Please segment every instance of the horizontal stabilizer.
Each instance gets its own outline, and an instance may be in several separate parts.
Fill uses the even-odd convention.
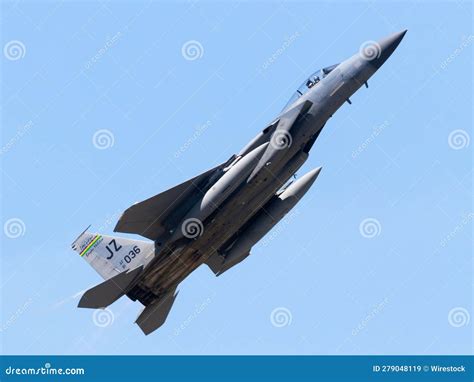
[[[178,294],[179,293],[174,290],[168,294],[154,301],[143,310],[137,319],[136,322],[142,331],[147,335],[151,333],[163,325]]]
[[[85,308],[92,308],[96,309],[101,308],[105,308],[127,293],[127,292],[137,278],[143,270],[143,266],[140,266],[132,270],[123,272],[86,291],[79,302],[78,307]]]

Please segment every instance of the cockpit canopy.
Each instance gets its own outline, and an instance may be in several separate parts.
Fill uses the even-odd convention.
[[[284,109],[286,109],[292,104],[300,97],[304,94],[308,92],[311,88],[315,86],[332,71],[340,64],[335,64],[324,68],[317,71],[308,77],[297,89],[286,105]]]

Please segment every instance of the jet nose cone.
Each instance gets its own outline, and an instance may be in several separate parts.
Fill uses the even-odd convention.
[[[398,46],[408,30],[404,30],[386,37],[377,42],[371,42],[367,44],[362,44],[360,53],[364,59],[367,59],[374,66],[378,69],[380,68],[395,50]]]

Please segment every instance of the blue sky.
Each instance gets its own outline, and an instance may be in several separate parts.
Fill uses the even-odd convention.
[[[283,2],[237,3],[223,2],[40,2],[2,1],[1,65],[2,163],[1,341],[3,354],[472,354],[472,141],[472,2]],[[146,338],[133,323],[141,307],[125,298],[100,314],[76,308],[80,292],[100,282],[99,276],[68,245],[87,226],[110,235],[121,212],[132,204],[160,192],[226,160],[276,116],[302,80],[315,70],[339,62],[357,52],[362,43],[407,28],[408,32],[398,49],[365,87],[329,121],[299,175],[321,164],[323,172],[300,204],[239,266],[217,279],[204,265],[181,284],[179,295],[164,327]]]

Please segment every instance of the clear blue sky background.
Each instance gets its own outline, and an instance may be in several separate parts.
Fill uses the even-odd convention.
[[[420,354],[472,354],[472,141],[472,7],[471,2],[286,2],[278,3],[180,2],[11,2],[2,2],[2,51],[12,39],[20,41],[20,57],[4,51],[1,58],[2,164],[2,249],[1,308],[2,352],[12,354]],[[362,43],[408,27],[408,33],[396,52],[365,87],[329,121],[300,174],[322,164],[323,173],[292,216],[277,227],[272,235],[253,249],[253,256],[218,279],[204,265],[186,280],[164,327],[146,338],[133,322],[142,306],[125,298],[112,305],[101,328],[90,311],[77,309],[78,293],[100,282],[100,277],[68,245],[88,225],[110,235],[120,213],[132,204],[171,187],[227,159],[276,116],[302,80],[313,71],[342,60],[357,52]],[[113,146],[100,150],[93,145],[93,135],[104,128],[113,134]],[[202,44],[202,56],[188,61],[182,54],[182,45],[193,39]],[[360,223],[368,217],[378,221],[377,235],[371,239],[360,234]],[[285,326],[272,325],[271,312],[284,307]],[[12,232],[11,218],[20,219],[20,233]]]

